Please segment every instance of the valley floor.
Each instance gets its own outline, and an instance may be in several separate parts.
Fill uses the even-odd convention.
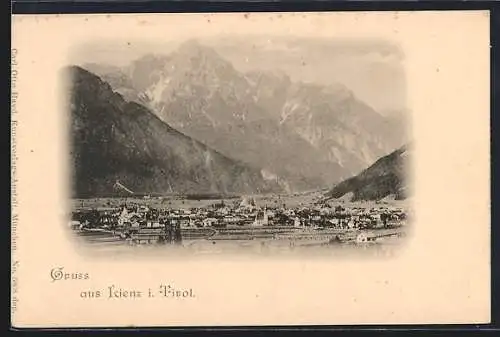
[[[202,200],[177,196],[130,198],[73,199],[71,227],[79,242],[84,242],[95,251],[126,251],[132,248],[150,251],[173,251],[192,254],[247,253],[271,254],[278,253],[320,254],[345,252],[353,249],[377,253],[390,247],[399,246],[409,232],[408,217],[408,203],[403,201],[378,202],[348,202],[322,199],[320,191],[290,195],[261,195]]]

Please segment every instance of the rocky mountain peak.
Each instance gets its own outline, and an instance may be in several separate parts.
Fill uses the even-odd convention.
[[[256,70],[243,73],[234,68],[231,62],[220,56],[214,48],[204,45],[196,40],[190,40],[183,43],[173,52],[165,56],[147,55],[121,72],[131,76],[128,82],[118,76],[119,81],[106,77],[118,84],[112,86],[129,99],[145,105],[162,120],[176,129],[232,158],[245,161],[257,167],[268,170],[288,179],[292,187],[298,189],[322,187],[333,184],[364,169],[376,159],[402,145],[405,131],[398,121],[390,121],[355,96],[353,92],[342,84],[326,86],[318,83],[304,83],[291,80],[290,76],[279,70]]]

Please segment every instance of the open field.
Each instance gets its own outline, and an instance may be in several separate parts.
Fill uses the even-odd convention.
[[[187,241],[180,245],[131,245],[124,241],[116,241],[111,244],[102,242],[98,243],[79,245],[78,247],[87,253],[99,256],[107,256],[111,254],[115,257],[144,257],[151,256],[156,258],[169,259],[185,258],[190,260],[194,257],[214,257],[218,256],[231,257],[255,257],[259,256],[301,258],[308,257],[331,257],[368,258],[387,257],[396,256],[398,252],[404,245],[404,240],[397,237],[389,237],[384,239],[360,244],[353,242],[341,244],[330,244],[322,242],[310,242],[303,240],[295,244],[290,240],[197,240]]]
[[[181,196],[165,196],[161,197],[140,198],[138,197],[74,199],[72,200],[73,210],[96,208],[115,208],[125,204],[143,205],[154,208],[186,209],[195,208],[206,208],[222,201],[228,205],[238,204],[242,199],[239,197],[208,199],[188,199]],[[263,195],[252,195],[244,196],[254,198],[256,207],[280,207],[284,205],[288,208],[307,207],[321,200],[322,192],[311,192],[309,193],[286,194],[280,195],[275,194]],[[409,201],[403,200],[393,200],[381,202],[369,201],[361,201],[353,202],[338,200],[330,200],[325,203],[332,207],[338,206],[366,208],[386,206],[387,207],[398,207],[406,209],[411,206]]]

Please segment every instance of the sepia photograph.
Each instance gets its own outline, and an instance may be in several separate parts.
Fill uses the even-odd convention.
[[[479,324],[491,322],[490,118],[490,20],[488,11],[359,11],[354,12],[93,14],[13,15],[11,56],[12,222],[11,323],[18,328],[66,328],[312,326],[403,324]]]
[[[411,142],[409,121],[411,110],[406,100],[405,53],[398,44],[386,40],[306,38],[273,35],[259,36],[234,34],[202,39],[193,38],[179,41],[97,41],[90,45],[75,46],[70,55],[72,63],[63,71],[67,81],[68,114],[70,118],[72,209],[70,226],[75,236],[96,247],[109,246],[120,248],[141,245],[175,245],[187,251],[210,253],[312,251],[327,253],[339,247],[375,247],[397,245],[404,241],[411,227],[411,203],[410,174]]]

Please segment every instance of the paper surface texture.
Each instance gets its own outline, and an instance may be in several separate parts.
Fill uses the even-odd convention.
[[[400,12],[68,15],[14,15],[12,39],[12,142],[13,178],[12,325],[16,327],[99,327],[380,324],[490,323],[490,70],[489,13],[485,11]],[[410,165],[401,178],[399,162]]]

